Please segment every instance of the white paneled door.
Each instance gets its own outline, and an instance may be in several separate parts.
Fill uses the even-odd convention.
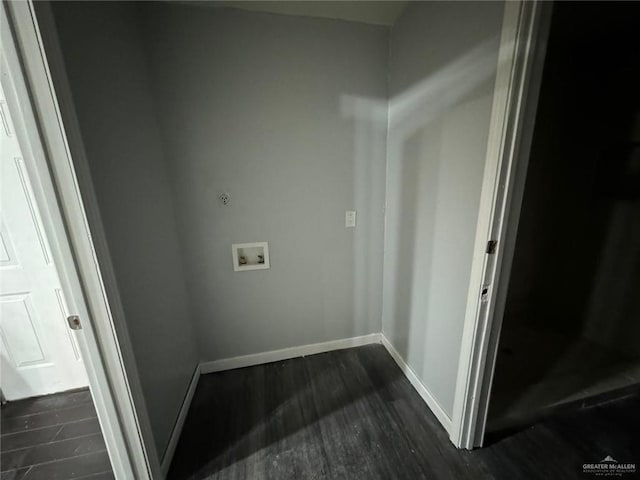
[[[12,400],[62,391],[89,385],[76,340],[66,321],[67,311],[58,276],[33,193],[23,154],[13,128],[13,124],[4,93],[0,87],[0,305],[0,386],[6,398]]]

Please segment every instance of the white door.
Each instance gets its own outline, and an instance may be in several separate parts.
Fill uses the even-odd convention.
[[[67,309],[57,273],[34,198],[30,181],[2,87],[0,87],[0,309],[0,386],[7,400],[11,400],[63,391],[89,385],[76,338],[66,324]]]

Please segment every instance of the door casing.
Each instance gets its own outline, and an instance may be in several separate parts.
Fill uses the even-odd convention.
[[[506,2],[500,45],[484,177],[482,187],[476,236],[459,363],[450,440],[459,448],[471,449],[482,446],[483,442],[498,344],[520,212],[543,68],[552,7],[551,2],[537,1]],[[488,249],[490,241],[498,242]]]

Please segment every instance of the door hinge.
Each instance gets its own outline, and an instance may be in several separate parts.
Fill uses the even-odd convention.
[[[497,247],[498,241],[496,240],[491,240],[487,242],[486,253],[489,254],[495,254]]]
[[[82,329],[81,320],[80,322],[80,317],[76,315],[72,315],[72,316],[67,317],[67,319],[69,326],[72,330],[77,330]]]

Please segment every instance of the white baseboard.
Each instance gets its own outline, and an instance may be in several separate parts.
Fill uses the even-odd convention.
[[[412,385],[432,412],[448,433],[451,431],[452,421],[448,414],[442,408],[435,398],[427,388],[420,380],[412,369],[395,349],[384,334],[380,334],[382,343]]]
[[[381,334],[377,333],[367,335],[342,339],[319,343],[293,347],[282,349],[212,361],[204,362],[200,363],[200,368],[201,374],[205,374],[263,364],[337,350],[377,343],[381,343]]]
[[[182,431],[187,414],[191,405],[192,400],[196,390],[201,373],[200,363],[198,364],[195,369],[177,418],[171,433],[168,443],[161,461],[161,469],[163,478],[166,478],[172,460]]]

